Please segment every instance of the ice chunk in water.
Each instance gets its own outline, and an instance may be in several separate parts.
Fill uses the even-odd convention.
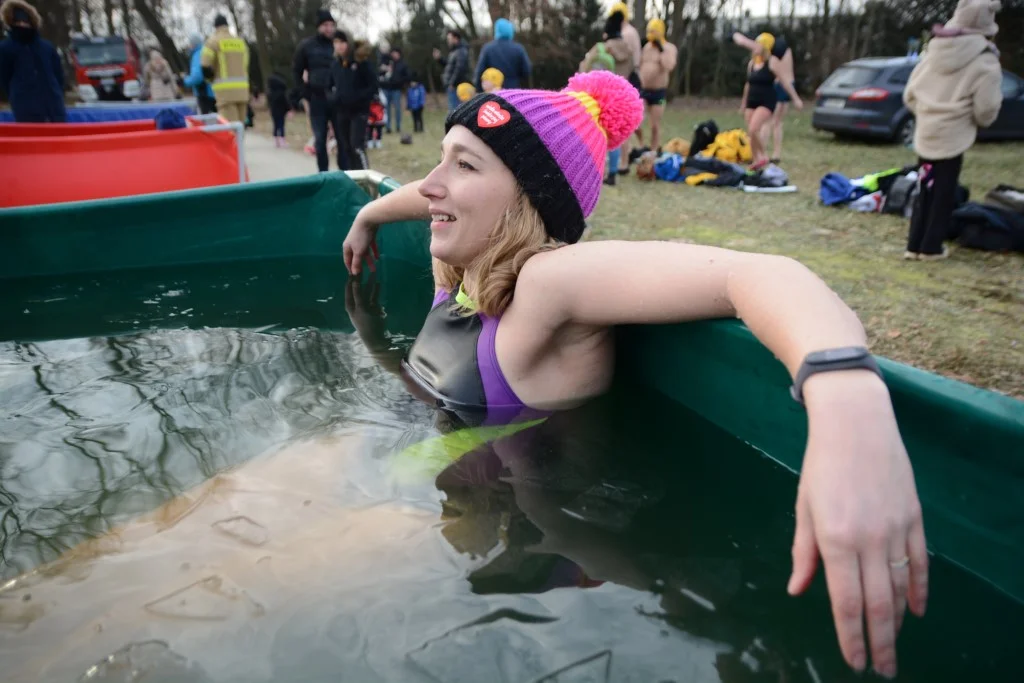
[[[537,680],[536,683],[607,683],[610,678],[612,655],[611,650],[605,650],[572,663]]]
[[[152,614],[171,618],[210,621],[220,621],[229,619],[233,616],[255,617],[264,615],[264,607],[253,600],[245,590],[215,574],[145,605],[144,609]]]
[[[170,683],[207,683],[211,680],[199,666],[171,650],[165,641],[152,640],[129,644],[92,666],[78,679],[78,683]]]
[[[213,523],[213,528],[220,532],[233,538],[246,545],[257,547],[264,545],[269,538],[268,531],[264,526],[246,516],[236,516]]]

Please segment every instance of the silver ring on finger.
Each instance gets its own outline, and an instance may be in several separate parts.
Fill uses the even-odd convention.
[[[897,560],[889,562],[891,569],[903,569],[908,566],[910,561],[909,556],[905,555],[903,557]]]

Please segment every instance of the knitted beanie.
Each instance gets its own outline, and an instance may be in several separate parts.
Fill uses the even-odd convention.
[[[612,4],[608,12],[608,16],[611,16],[616,13],[621,13],[624,19],[629,20],[629,9],[626,3],[620,1]]]
[[[334,18],[330,11],[325,9],[321,9],[316,11],[316,23],[317,27],[318,27],[327,22],[336,23]]]
[[[456,125],[463,125],[492,149],[514,175],[523,191],[543,220],[548,235],[563,242],[576,243],[583,234],[586,219],[596,207],[603,178],[607,150],[619,147],[643,121],[643,107],[638,92],[626,79],[606,70],[574,75],[562,91],[508,89],[479,95],[452,111],[446,121],[446,132]]]

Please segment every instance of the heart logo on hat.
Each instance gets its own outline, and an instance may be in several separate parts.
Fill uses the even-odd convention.
[[[488,101],[482,105],[478,111],[477,120],[478,126],[482,128],[493,128],[501,126],[509,122],[511,118],[511,114],[506,110],[502,109],[500,105],[493,101]]]

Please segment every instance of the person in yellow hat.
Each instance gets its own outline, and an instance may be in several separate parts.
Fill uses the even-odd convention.
[[[647,42],[643,47],[639,71],[641,86],[641,96],[644,101],[651,128],[650,148],[657,151],[660,141],[660,128],[666,102],[670,77],[678,62],[678,48],[666,39],[666,26],[663,20],[655,18],[647,23]]]
[[[744,89],[741,108],[744,114],[753,157],[752,170],[760,169],[769,163],[764,136],[764,132],[778,106],[778,96],[775,89],[775,82],[779,82],[792,99],[797,109],[802,109],[803,104],[792,85],[792,73],[784,73],[781,60],[773,54],[776,42],[774,36],[769,33],[762,33],[752,42],[752,57],[747,67],[748,77]]]
[[[472,98],[477,92],[475,87],[470,82],[461,82],[456,89],[456,95],[460,103],[461,102],[465,102]]]
[[[778,163],[781,159],[783,119],[790,100],[799,111],[803,109],[803,102],[796,92],[792,52],[785,40],[768,33],[763,33],[753,40],[740,33],[733,33],[733,42],[752,51],[752,58],[748,66],[748,81],[745,86],[743,102],[741,109],[745,116],[757,110],[749,107],[748,96],[751,89],[751,77],[761,82],[765,77],[759,70],[759,75],[754,75],[754,69],[762,70],[767,69],[775,79],[772,87],[775,105],[759,130],[759,140],[767,157],[767,140],[774,133],[774,153],[770,161]],[[768,94],[755,84],[755,96],[759,94]],[[759,161],[755,153],[755,164]]]
[[[481,77],[481,86],[484,92],[497,92],[503,87],[504,81],[504,74],[498,69],[493,67],[489,67],[482,72]]]
[[[626,79],[639,91],[641,87],[638,71],[641,59],[642,43],[640,35],[636,28],[630,23],[630,11],[625,2],[618,1],[612,4],[608,13],[608,19],[612,19],[617,14],[621,15],[621,37],[632,54],[633,69]],[[629,172],[629,159],[631,147],[631,139],[627,139],[620,148],[621,154],[617,171],[621,176]],[[635,132],[638,141],[642,143],[642,131],[639,127]],[[615,173],[616,169],[610,169],[608,173]]]

